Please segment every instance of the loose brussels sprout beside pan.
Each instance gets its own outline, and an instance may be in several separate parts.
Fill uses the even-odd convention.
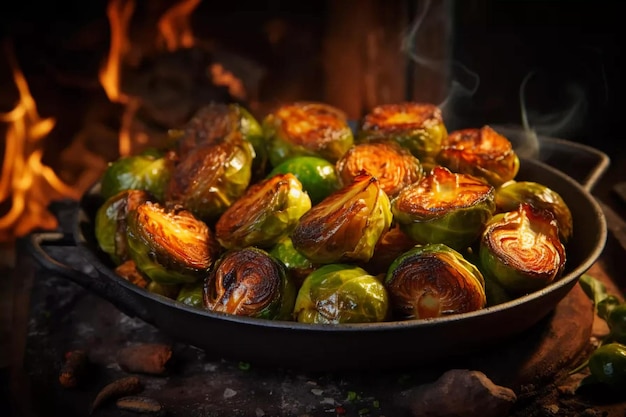
[[[565,243],[572,234],[571,212],[560,196],[541,184],[515,180],[518,162],[506,139],[486,127],[447,134],[438,107],[418,102],[379,106],[365,117],[355,144],[341,110],[319,103],[286,104],[264,119],[263,131],[247,110],[237,105],[211,105],[199,110],[185,127],[174,131],[172,149],[115,160],[102,178],[104,202],[96,214],[96,237],[101,249],[110,256],[117,274],[138,286],[196,308],[257,318],[331,324],[423,319],[470,312],[540,289],[559,278],[565,265]],[[257,169],[267,156],[272,165]]]

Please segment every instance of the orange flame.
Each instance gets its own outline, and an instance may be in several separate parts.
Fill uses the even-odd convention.
[[[202,0],[183,0],[165,12],[158,23],[159,32],[162,40],[165,44],[167,51],[173,51],[182,48],[189,48],[194,46],[195,41],[189,20],[190,16]]]
[[[26,79],[16,62],[13,54],[9,51],[9,59],[15,84],[19,93],[19,99],[14,109],[7,113],[0,113],[0,121],[8,123],[4,156],[0,181],[0,202],[11,200],[11,207],[0,219],[0,240],[7,241],[16,236],[24,236],[36,228],[53,229],[58,225],[57,219],[47,209],[48,204],[55,198],[70,197],[78,200],[79,192],[66,184],[58,178],[52,169],[42,163],[43,151],[41,142],[55,126],[55,118],[42,119],[38,114],[36,104],[30,92]]]

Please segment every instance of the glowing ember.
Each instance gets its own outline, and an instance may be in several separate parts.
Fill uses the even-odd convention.
[[[42,163],[43,151],[42,141],[54,127],[56,119],[50,118],[42,119],[38,114],[36,104],[30,92],[27,82],[12,53],[8,53],[15,84],[19,93],[19,99],[14,109],[7,113],[0,114],[0,121],[8,124],[6,135],[4,158],[0,180],[0,202],[4,203],[10,201],[10,209],[0,217],[0,241],[8,241],[27,234],[35,229],[54,229],[57,225],[57,219],[46,209],[52,200],[67,197],[77,199],[80,193],[61,181],[51,168]]]

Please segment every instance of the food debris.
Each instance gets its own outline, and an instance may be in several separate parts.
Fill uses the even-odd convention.
[[[131,376],[116,380],[105,386],[97,395],[91,407],[90,414],[101,405],[110,399],[135,394],[141,391],[143,387],[139,378],[135,376]]]
[[[116,402],[116,406],[120,409],[134,412],[138,413],[153,414],[159,414],[159,415],[164,413],[164,408],[161,403],[154,399],[148,397],[140,396],[126,396],[119,398]]]
[[[234,390],[230,388],[227,388],[224,390],[223,397],[226,399],[233,397],[236,395],[237,395],[237,391]]]
[[[88,357],[86,351],[82,350],[74,350],[66,352],[65,356],[65,360],[59,374],[59,381],[62,386],[66,388],[72,388],[76,387],[85,373],[87,367]]]
[[[166,373],[166,366],[172,355],[172,350],[170,346],[165,344],[151,343],[143,343],[125,347],[118,352],[117,359],[118,364],[124,371],[132,373],[139,373],[156,375],[160,375]]]

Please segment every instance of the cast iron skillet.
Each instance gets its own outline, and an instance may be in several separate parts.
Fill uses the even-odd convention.
[[[569,205],[574,218],[574,236],[567,246],[567,266],[565,276],[544,289],[506,303],[475,312],[429,320],[347,325],[314,325],[240,317],[195,309],[135,286],[116,275],[106,254],[99,250],[94,234],[94,214],[102,202],[97,185],[84,195],[74,211],[74,229],[69,233],[33,233],[28,241],[35,258],[45,269],[74,281],[114,304],[123,312],[152,324],[174,339],[197,347],[225,358],[263,365],[314,370],[397,368],[422,364],[436,359],[473,351],[494,344],[529,328],[548,315],[599,257],[604,247],[607,234],[605,218],[598,204],[587,189],[562,172],[535,160],[523,158],[517,179],[540,182],[557,191]],[[80,272],[76,267],[51,258],[43,247],[50,244],[68,245],[67,250],[80,255],[95,268],[97,274],[95,278]]]

